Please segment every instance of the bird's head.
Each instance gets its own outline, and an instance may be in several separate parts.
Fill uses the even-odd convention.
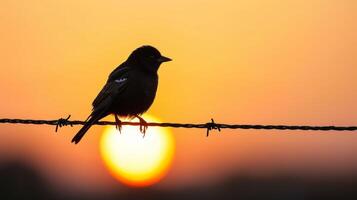
[[[157,72],[158,69],[163,62],[167,62],[173,60],[169,58],[161,55],[161,54],[156,48],[146,45],[148,46],[143,46],[138,48],[132,52],[128,59],[128,62],[137,64],[136,68],[137,67],[141,67],[146,70],[148,70],[152,72]]]

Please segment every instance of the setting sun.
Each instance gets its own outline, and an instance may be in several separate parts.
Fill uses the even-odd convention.
[[[159,181],[166,173],[172,161],[174,152],[174,139],[168,129],[159,127],[149,127],[144,138],[143,136],[139,131],[139,127],[135,126],[123,126],[120,134],[118,130],[116,130],[114,126],[106,128],[101,138],[100,147],[102,157],[107,167],[113,176],[125,184],[133,186],[149,186]],[[153,121],[158,122],[158,120],[150,116],[146,115],[145,118],[148,121]]]

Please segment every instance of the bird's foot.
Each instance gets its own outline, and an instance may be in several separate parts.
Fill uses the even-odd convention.
[[[119,132],[120,134],[121,132],[122,126],[122,122],[119,118],[117,114],[114,114],[116,125],[115,123],[116,128]]]
[[[139,119],[140,126],[140,130],[139,128],[140,132],[144,135],[142,136],[145,137],[146,131],[148,127],[148,125],[146,121],[141,117],[138,115],[135,116]]]

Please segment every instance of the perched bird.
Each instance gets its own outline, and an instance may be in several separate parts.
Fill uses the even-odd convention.
[[[171,59],[161,55],[161,53],[155,48],[151,46],[142,46],[133,51],[125,62],[120,65],[110,74],[106,83],[103,88],[95,99],[92,104],[93,107],[92,112],[87,119],[84,125],[74,137],[71,141],[77,144],[92,125],[101,119],[110,114],[114,115],[118,130],[121,130],[121,122],[119,117],[133,118],[137,117],[140,121],[140,131],[144,134],[147,127],[146,122],[140,115],[147,111],[154,101],[158,84],[158,76],[157,72],[160,66],[164,62],[172,61]]]

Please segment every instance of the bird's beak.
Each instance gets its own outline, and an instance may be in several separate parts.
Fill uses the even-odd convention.
[[[161,56],[158,60],[159,64],[160,63],[172,61],[173,60],[169,58],[164,56]]]

